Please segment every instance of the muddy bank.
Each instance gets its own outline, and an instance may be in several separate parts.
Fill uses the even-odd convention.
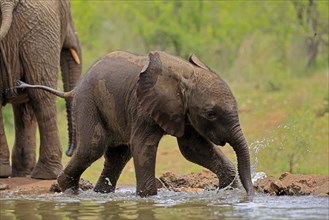
[[[29,194],[44,193],[48,193],[61,192],[56,180],[46,180],[34,179],[26,177],[15,177],[13,178],[6,178],[0,179],[0,196],[5,195],[9,193],[20,194]],[[81,190],[86,190],[93,189],[93,184],[86,180],[82,179],[80,179],[79,186]]]
[[[41,193],[45,193],[49,192],[50,186],[53,184],[54,180],[43,180],[35,179],[24,177],[16,177],[12,178],[1,178],[0,181],[0,196],[4,194],[11,193],[28,194]]]
[[[166,188],[170,190],[176,191],[191,192],[197,192],[205,190],[215,190],[218,186],[218,179],[216,175],[211,172],[207,171],[204,171],[199,173],[183,174],[181,175],[175,174],[171,172],[167,172],[161,175],[158,180],[158,188]]]
[[[255,192],[278,196],[282,195],[298,195],[296,196],[305,195],[329,196],[329,175],[322,175],[312,174],[308,175],[296,174],[284,173],[278,179],[272,176],[267,177],[257,180],[254,185]],[[207,171],[203,171],[205,172],[179,175],[169,172],[165,173],[158,179],[162,182],[164,187],[176,191],[186,191],[190,192],[201,191],[209,189],[216,189],[218,185],[218,181],[216,177],[213,173]]]
[[[273,195],[310,195],[325,196],[329,196],[329,175],[318,175],[314,174],[308,175],[296,174],[284,173],[277,179],[272,176],[267,177],[263,179],[258,180],[255,186],[256,191],[262,193]]]
[[[329,175],[322,175],[312,174],[308,175],[284,173],[280,178],[275,178],[271,176],[260,179],[256,182],[254,187],[256,192],[272,195],[306,195],[329,196]],[[158,188],[166,188],[173,191],[194,192],[200,192],[206,190],[215,190],[218,186],[218,181],[216,176],[212,173],[208,171],[203,171],[205,172],[178,175],[171,172],[166,172],[157,179],[157,184]],[[16,178],[8,178],[0,179],[0,196],[4,196],[10,193],[26,194],[59,192],[58,186],[55,180],[42,180],[20,177]],[[85,190],[92,189],[94,185],[89,182],[90,181],[82,180],[80,182],[80,189]]]

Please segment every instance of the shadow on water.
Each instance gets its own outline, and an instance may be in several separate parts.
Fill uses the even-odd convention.
[[[256,194],[253,202],[245,201],[244,192],[239,190],[213,191],[207,191],[200,193],[196,193],[174,192],[161,189],[158,195],[147,198],[140,198],[135,196],[134,189],[124,188],[113,194],[101,194],[90,191],[83,192],[77,196],[70,196],[59,193],[55,194],[27,195],[9,195],[0,199],[0,220],[21,219],[47,219],[45,220],[59,219],[149,219],[254,219],[329,219],[329,198],[308,196],[298,197],[275,197]]]

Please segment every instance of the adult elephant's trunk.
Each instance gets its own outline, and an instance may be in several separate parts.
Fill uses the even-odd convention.
[[[13,2],[6,2],[1,1],[1,3],[0,8],[1,6],[2,19],[0,31],[0,41],[5,37],[9,30],[11,26],[12,22],[13,12],[15,5],[15,3]]]
[[[76,85],[81,75],[82,69],[82,54],[80,42],[75,29],[71,13],[67,12],[67,26],[66,35],[61,53],[61,65],[62,77],[65,91],[71,91]],[[75,120],[73,114],[72,98],[70,99],[66,99],[66,106],[68,123],[69,139],[69,144],[65,154],[68,156],[72,156],[74,150],[76,145],[76,133]]]
[[[233,137],[230,143],[236,153],[238,162],[238,169],[240,180],[248,195],[253,195],[253,187],[251,178],[250,159],[249,148],[242,131],[241,130],[240,126],[239,126],[235,128],[235,129]]]
[[[61,54],[61,63],[62,77],[64,85],[64,91],[68,91],[72,90],[75,86],[80,77],[82,69],[82,65],[77,63],[72,55],[71,51],[68,49],[63,48]],[[76,144],[75,123],[74,118],[72,110],[72,98],[68,98],[70,99],[66,99],[66,105],[68,124],[69,135],[68,136],[69,140],[69,144],[66,153],[67,156],[72,156]],[[81,57],[81,51],[79,47],[77,52],[80,57]]]

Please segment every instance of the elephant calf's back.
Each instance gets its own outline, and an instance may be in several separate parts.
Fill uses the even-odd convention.
[[[115,52],[103,57],[91,67],[78,87],[75,99],[76,103],[77,111],[86,111],[82,109],[91,108],[89,112],[98,111],[94,114],[100,116],[106,128],[111,130],[114,135],[117,143],[125,142],[129,135],[129,126],[130,122],[128,117],[129,103],[135,100],[137,105],[135,90],[139,74],[147,58],[142,56],[138,56],[124,52]]]
[[[90,85],[97,88],[100,84],[104,84],[108,92],[114,94],[117,92],[121,93],[133,89],[137,82],[139,74],[147,60],[147,56],[137,56],[133,54],[126,52],[122,52],[120,51],[111,53],[103,57],[94,64],[89,70],[86,75],[86,86]]]

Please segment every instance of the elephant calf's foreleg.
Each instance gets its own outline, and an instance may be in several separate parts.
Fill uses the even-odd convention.
[[[157,194],[157,190],[155,178],[155,167],[157,147],[162,136],[162,133],[153,131],[151,127],[148,127],[140,130],[142,130],[138,135],[137,133],[132,137],[131,146],[135,169],[137,186],[136,191],[137,195],[144,197]],[[147,135],[151,133],[153,135]],[[150,129],[150,131],[147,130]]]
[[[210,142],[201,136],[191,127],[189,130],[185,132],[184,136],[180,138],[177,138],[179,147],[181,152],[186,159],[192,162],[202,166],[208,169],[217,175],[219,180],[219,188],[223,188],[231,184],[232,187],[239,187],[239,180],[236,176],[236,170],[234,166],[230,160],[226,157],[220,149],[215,146]]]
[[[106,152],[105,157],[104,167],[102,173],[97,182],[94,189],[95,192],[105,193],[114,192],[116,187],[117,181],[122,171],[127,163],[131,158],[132,157],[129,146],[125,145],[119,145],[121,146],[113,147],[109,147]]]

